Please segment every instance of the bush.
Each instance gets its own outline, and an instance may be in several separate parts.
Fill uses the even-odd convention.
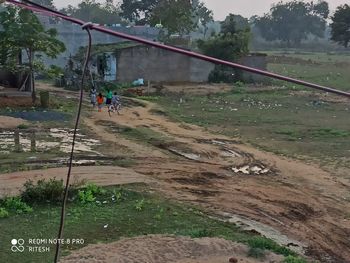
[[[299,257],[291,256],[291,255],[287,257],[286,257],[283,262],[286,263],[306,263],[307,261]]]
[[[47,181],[43,180],[39,180],[35,186],[33,183],[33,181],[29,180],[24,185],[24,190],[21,195],[23,200],[26,202],[30,203],[37,202],[58,202],[62,200],[64,191],[64,187],[63,180],[57,180],[54,178]]]
[[[0,208],[0,218],[5,218],[9,216],[9,215],[8,211],[4,208]]]
[[[24,213],[28,213],[33,211],[31,207],[26,204],[26,203],[22,201],[20,197],[9,197],[11,198],[6,198],[3,202],[3,204],[4,208],[10,211],[12,211],[18,214]]]
[[[279,246],[276,242],[275,242],[271,240],[267,239],[258,236],[253,238],[248,241],[248,245],[252,248],[257,248],[266,250],[270,250],[278,254],[279,254],[286,256],[292,255],[296,254],[287,248]]]
[[[84,204],[88,203],[93,202],[96,200],[96,196],[98,195],[102,195],[106,193],[106,191],[100,187],[94,184],[90,183],[89,183],[85,185],[83,190],[79,190],[78,193],[79,201]]]

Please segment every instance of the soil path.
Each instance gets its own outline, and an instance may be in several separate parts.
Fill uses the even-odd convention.
[[[80,184],[86,181],[95,183],[95,184],[103,186],[136,183],[149,183],[152,181],[145,176],[130,169],[112,166],[79,166],[72,169],[71,184]],[[51,178],[61,179],[65,179],[67,175],[67,168],[51,168],[44,170],[36,170],[4,174],[0,175],[0,197],[15,195],[19,194],[25,182],[31,180],[34,182],[43,179],[47,180]]]
[[[175,122],[160,113],[158,105],[142,102],[145,106],[123,107],[121,115],[108,116],[107,112],[92,112],[82,120],[101,140],[113,145],[116,150],[127,147],[131,152],[137,163],[132,167],[136,174],[131,169],[119,170],[113,167],[113,173],[107,173],[104,182],[108,184],[120,183],[114,173],[120,171],[120,175],[131,175],[141,179],[138,174],[143,174],[157,182],[157,190],[172,198],[201,205],[209,211],[225,216],[235,222],[245,224],[247,218],[269,226],[289,237],[280,243],[299,249],[303,245],[307,254],[324,262],[349,262],[350,256],[350,181],[320,169],[317,165],[308,164],[261,151],[241,143],[236,139],[212,134],[197,126]],[[167,136],[169,141],[155,145],[145,142],[131,141],[112,128],[127,126],[133,128],[145,127]],[[88,167],[84,176],[91,180],[101,180],[100,166],[93,169]],[[17,175],[6,181],[0,181],[1,186],[11,185],[13,179],[16,186],[20,185],[21,176]],[[268,236],[272,233],[260,231]],[[296,240],[301,242],[291,242],[287,240]],[[241,216],[237,221],[237,215]]]
[[[137,262],[160,263],[228,263],[230,258],[236,259],[236,262],[253,263],[258,262],[282,262],[283,257],[268,253],[264,259],[256,259],[247,257],[248,249],[245,245],[235,243],[227,240],[216,238],[209,238],[193,239],[185,237],[166,236],[158,235],[150,235],[133,238],[129,238],[108,244],[90,245],[82,249],[75,251],[70,255],[62,259],[60,263],[77,263],[89,262],[122,263]]]
[[[93,112],[91,118],[100,121],[92,124],[90,118],[90,126],[104,127],[104,134],[117,143],[122,135],[111,132],[110,128],[114,126],[126,126],[134,128],[147,127],[170,138],[170,142],[160,147],[148,146],[139,142],[136,148],[124,139],[120,141],[123,145],[128,144],[138,157],[142,157],[134,168],[137,172],[148,175],[157,180],[163,193],[179,200],[197,203],[216,213],[229,213],[241,215],[271,226],[285,234],[292,239],[299,240],[302,244],[306,244],[306,253],[325,262],[346,262],[350,257],[350,221],[346,211],[350,211],[349,192],[350,184],[348,180],[342,179],[321,169],[317,166],[286,158],[260,151],[231,138],[212,134],[197,126],[174,122],[165,116],[159,114],[159,107],[152,103],[143,102],[146,106],[124,108],[121,115],[114,114],[111,118],[105,113]],[[144,151],[148,147],[148,154],[144,156]],[[291,248],[301,244],[289,244]],[[168,155],[164,158],[164,151],[168,151]],[[174,153],[180,157],[173,157]]]

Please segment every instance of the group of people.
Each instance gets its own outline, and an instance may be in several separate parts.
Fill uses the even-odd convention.
[[[107,89],[104,97],[101,92],[97,95],[97,91],[95,87],[92,87],[90,91],[91,104],[92,104],[94,108],[97,104],[98,110],[100,112],[101,112],[103,107],[104,101],[106,105],[107,105],[109,114],[116,111],[117,111],[119,115],[119,111],[121,107],[121,103],[120,98],[115,91],[113,95],[113,92],[109,89]]]

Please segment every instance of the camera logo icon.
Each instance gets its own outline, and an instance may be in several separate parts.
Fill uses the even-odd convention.
[[[24,250],[24,243],[25,243],[24,239],[12,239],[11,242],[11,251],[14,252],[23,252]]]

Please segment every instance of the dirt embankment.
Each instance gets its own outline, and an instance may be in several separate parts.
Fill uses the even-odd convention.
[[[80,250],[73,252],[71,255],[64,258],[59,262],[64,263],[97,262],[114,263],[142,262],[155,263],[213,263],[242,262],[246,263],[265,262],[282,262],[283,257],[268,253],[264,258],[259,260],[251,257],[247,257],[248,249],[245,245],[234,243],[227,240],[216,238],[211,238],[193,239],[185,237],[166,236],[158,235],[151,235],[124,239],[110,244],[90,245]]]

